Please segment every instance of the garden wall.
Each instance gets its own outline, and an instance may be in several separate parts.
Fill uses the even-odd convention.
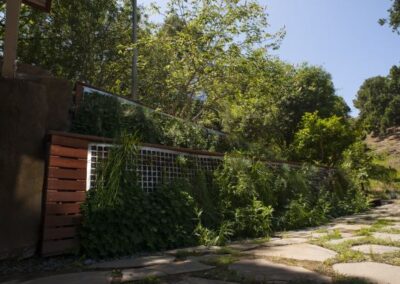
[[[37,68],[24,66],[19,66],[18,79],[12,80],[0,79],[0,259],[11,257],[29,257],[35,253],[39,242],[43,184],[45,173],[45,162],[46,156],[44,140],[49,129],[60,130],[67,130],[69,123],[69,110],[71,106],[71,86],[67,81],[55,78]]]
[[[41,255],[46,256],[57,255],[70,252],[78,248],[79,241],[77,231],[82,219],[80,207],[86,198],[86,191],[94,187],[96,180],[96,170],[101,160],[107,157],[110,150],[113,146],[113,139],[61,132],[51,132],[49,139],[49,154],[44,203],[44,216],[43,236],[41,248]],[[144,191],[149,193],[155,190],[157,186],[166,181],[178,178],[189,178],[194,176],[197,171],[214,172],[221,163],[225,154],[158,145],[148,144],[140,144],[136,158],[136,169],[129,169],[136,171],[139,183]],[[266,162],[272,167],[280,167],[287,162]],[[321,169],[322,176],[327,173],[326,168]],[[290,167],[300,167],[299,164],[291,163]]]
[[[44,218],[41,248],[41,255],[46,256],[56,255],[72,251],[77,248],[79,242],[77,232],[77,228],[81,221],[80,207],[86,197],[86,191],[95,183],[96,168],[100,160],[106,157],[113,143],[113,139],[60,132],[51,132],[48,140],[49,154],[44,197]],[[163,178],[171,180],[180,177],[187,177],[194,174],[195,170],[201,169],[207,171],[215,171],[224,154],[150,144],[141,144],[137,159],[138,163],[137,171],[139,180],[144,191],[149,192],[153,191]],[[184,158],[187,163],[191,163],[190,167],[184,167],[180,158]]]

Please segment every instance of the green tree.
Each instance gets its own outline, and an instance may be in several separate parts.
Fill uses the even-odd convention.
[[[236,58],[241,58],[259,48],[274,48],[279,44],[282,34],[278,33],[274,35],[267,33],[268,22],[264,8],[255,1],[210,0],[204,1],[192,1],[170,0],[165,20],[162,25],[152,26],[148,33],[144,34],[139,40],[138,47],[142,52],[139,59],[139,71],[141,75],[140,86],[140,99],[148,104],[179,116],[198,121],[208,111],[214,108],[218,101],[229,94],[225,92],[220,92],[219,88],[222,82],[230,79],[225,71],[237,62]]]
[[[279,121],[282,123],[280,129],[283,130],[286,145],[290,145],[293,141],[295,134],[299,128],[301,119],[305,113],[312,113],[318,111],[320,118],[326,118],[335,115],[339,117],[347,118],[350,109],[342,98],[336,95],[334,85],[330,74],[320,67],[304,65],[297,69],[293,81],[293,92],[289,93],[281,98],[278,103],[277,108],[279,111]]]
[[[230,80],[224,81],[219,88],[220,92],[227,92],[231,94],[218,102],[219,107],[214,116],[218,117],[222,124],[223,130],[232,135],[236,142],[240,143],[241,148],[252,148],[263,149],[273,153],[280,153],[277,158],[285,158],[286,150],[293,141],[295,134],[299,128],[302,116],[307,112],[313,112],[318,111],[323,118],[336,115],[347,119],[349,109],[341,97],[336,96],[334,87],[330,75],[321,68],[307,65],[296,68],[279,60],[271,60],[260,51],[244,58],[237,59],[231,68],[226,68],[225,72]]]
[[[355,141],[355,136],[348,122],[342,118],[335,116],[324,118],[319,117],[318,112],[313,113],[307,113],[303,116],[300,129],[295,135],[295,139],[292,146],[295,157],[301,160],[329,166],[335,166],[341,161],[343,152]]]
[[[111,0],[70,0],[66,1],[53,1],[51,14],[42,13],[24,5],[21,12],[20,31],[20,37],[18,49],[18,58],[21,62],[35,65],[45,68],[55,75],[74,81],[83,81],[100,87],[107,88],[115,84],[119,77],[119,63],[125,59],[126,55],[121,50],[122,46],[128,45],[131,41],[130,34],[129,5],[123,1]],[[3,16],[0,22],[4,21],[4,6],[0,6],[0,17]],[[0,26],[0,37],[4,32],[4,26]]]
[[[372,132],[375,134],[384,134],[389,127],[398,126],[400,125],[400,116],[398,108],[400,97],[400,67],[393,66],[390,71],[389,75],[385,77],[380,76],[367,79],[360,88],[357,94],[357,97],[354,101],[354,105],[360,110],[359,119],[360,125],[368,132]]]
[[[394,32],[398,32],[396,33],[400,34],[400,29],[399,31],[400,25],[400,0],[393,0],[393,4],[389,10],[388,9],[389,15],[388,19],[380,19],[379,22],[382,26],[383,25],[387,23],[392,27],[393,31]]]

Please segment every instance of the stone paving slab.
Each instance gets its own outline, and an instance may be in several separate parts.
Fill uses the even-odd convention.
[[[183,261],[166,264],[163,264],[150,267],[153,270],[159,271],[169,275],[177,274],[194,272],[208,270],[214,268],[213,266],[206,265],[193,260],[187,260]]]
[[[400,222],[400,217],[398,216],[386,216],[388,217],[379,218],[382,219],[390,221],[399,222]]]
[[[238,284],[238,283],[222,281],[218,280],[205,279],[201,278],[188,277],[177,283],[178,284]]]
[[[299,244],[308,242],[308,239],[306,238],[284,238],[280,239],[277,239],[273,240],[263,243],[263,246],[269,246],[267,247],[274,246],[282,246],[286,245]]]
[[[367,244],[365,245],[353,246],[352,249],[363,253],[370,254],[370,253],[377,254],[392,253],[400,251],[400,248],[396,247],[379,245]]]
[[[3,283],[4,284],[83,284],[81,283],[90,284],[109,284],[110,280],[111,272],[106,272],[102,271],[100,272],[84,272],[78,273],[62,274],[45,277],[25,281],[19,280],[15,280]]]
[[[233,249],[241,251],[245,251],[249,250],[254,249],[260,246],[260,244],[250,243],[233,243],[228,245],[227,246],[227,247]]]
[[[327,232],[321,233],[314,232],[313,234],[312,232],[310,237],[314,239],[318,239],[324,237],[325,237],[329,234]]]
[[[347,237],[339,239],[334,239],[327,242],[329,244],[335,245],[340,244],[344,242],[352,240],[357,240],[365,238],[362,236],[355,236],[353,237]]]
[[[187,253],[192,253],[205,254],[214,253],[221,249],[221,247],[219,246],[208,246],[200,245],[202,246],[184,248],[180,249],[176,249],[167,251],[165,251],[166,254],[171,255],[175,255],[182,252]]]
[[[392,241],[400,241],[400,234],[381,233],[377,232],[378,233],[374,233],[373,236],[374,237],[378,239],[380,239]]]
[[[391,229],[400,230],[400,223],[397,223],[391,226],[388,226],[387,229]]]
[[[274,263],[263,259],[245,259],[237,262],[229,266],[229,269],[235,271],[240,275],[252,280],[260,281],[264,281],[270,283],[285,283],[291,281],[307,281],[307,283],[331,283],[331,278],[321,275],[301,267],[292,266]]]
[[[142,257],[122,259],[112,261],[97,263],[90,266],[90,268],[99,269],[104,269],[125,268],[134,268],[151,266],[161,264],[171,263],[173,262],[175,258],[171,256],[145,256],[147,257]]]
[[[294,245],[267,247],[257,249],[249,251],[248,252],[253,254],[257,256],[269,256],[300,260],[305,260],[322,262],[330,258],[335,257],[337,253],[333,251],[315,245],[307,244],[294,244]]]
[[[155,270],[147,268],[140,268],[136,269],[132,269],[124,270],[122,272],[122,282],[128,282],[132,281],[141,280],[151,276],[162,277],[162,276],[166,276],[166,274],[160,271]]]
[[[400,266],[394,266],[386,264],[371,262],[364,262],[362,263],[345,263],[337,264],[333,265],[333,268],[337,273],[352,277],[364,278],[368,280],[373,281],[378,284],[398,284],[400,276]]]
[[[279,235],[283,238],[309,238],[311,235],[313,231],[311,230],[301,230],[299,231],[291,231],[282,233]]]
[[[348,231],[356,231],[361,229],[370,227],[369,225],[361,224],[354,224],[338,223],[340,224],[336,224],[331,228],[334,229]]]

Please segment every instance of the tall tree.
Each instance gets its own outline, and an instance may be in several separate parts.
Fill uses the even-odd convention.
[[[280,99],[277,103],[280,114],[281,128],[285,134],[284,141],[288,146],[293,141],[294,135],[299,128],[300,121],[305,113],[312,113],[318,111],[320,118],[326,118],[335,115],[340,117],[347,118],[350,109],[342,98],[336,95],[334,85],[330,74],[320,67],[304,65],[297,69],[293,79],[293,91]]]
[[[360,88],[357,94],[357,98],[354,100],[354,104],[360,111],[359,118],[359,122],[367,132],[372,132],[375,134],[384,134],[388,127],[399,126],[400,114],[400,109],[395,106],[398,106],[398,101],[400,97],[400,67],[393,66],[390,71],[389,75],[385,77],[379,76],[367,79]]]
[[[166,19],[163,25],[154,27],[139,39],[139,48],[141,52],[139,60],[139,71],[141,75],[140,88],[141,99],[147,103],[164,110],[186,118],[197,120],[202,116],[205,109],[212,107],[222,94],[214,97],[216,82],[220,82],[226,79],[225,71],[237,58],[249,53],[258,48],[273,48],[277,46],[282,34],[270,35],[267,31],[268,23],[264,8],[255,1],[219,0],[195,1],[171,0],[166,15]]]
[[[264,147],[273,144],[284,150],[293,142],[294,136],[300,126],[301,119],[305,113],[318,111],[321,117],[325,118],[336,115],[345,119],[348,117],[349,108],[341,97],[337,96],[329,73],[319,67],[305,65],[296,68],[277,60],[271,60],[261,53],[242,59],[241,65],[236,64],[237,68],[232,70],[228,68],[224,71],[227,75],[234,74],[232,81],[225,81],[219,90],[224,91],[230,90],[234,95],[219,103],[221,120],[225,131],[236,134],[238,140],[255,142]]]
[[[131,28],[129,19],[130,13],[127,9],[128,5],[121,1],[113,0],[70,0],[66,1],[53,1],[52,12],[48,14],[42,13],[24,5],[21,13],[20,36],[18,50],[19,60],[25,63],[37,65],[51,71],[54,75],[63,77],[73,81],[84,81],[102,87],[110,85],[110,82],[116,82],[119,74],[114,70],[125,57],[120,51],[121,44],[129,44],[131,40],[130,34]],[[0,34],[4,31],[4,27],[0,27]],[[0,10],[0,15],[4,15]],[[4,5],[0,9],[4,9]]]
[[[393,2],[392,6],[391,7],[388,11],[389,12],[389,16],[388,19],[380,19],[379,22],[382,26],[383,25],[387,23],[392,27],[393,31],[398,33],[399,35],[400,33],[400,0],[392,0]]]

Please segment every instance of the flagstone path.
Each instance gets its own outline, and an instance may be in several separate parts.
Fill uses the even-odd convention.
[[[84,283],[91,284],[114,283],[118,280],[123,283],[168,283],[191,284],[278,283],[368,283],[389,284],[400,283],[400,200],[362,214],[340,218],[327,225],[316,228],[278,233],[268,241],[258,240],[231,243],[225,247],[207,247],[203,246],[169,251],[154,256],[125,258],[117,260],[89,264],[84,267],[82,272],[33,277],[28,280],[21,275],[21,278],[6,281],[1,283],[16,284],[67,284]]]

